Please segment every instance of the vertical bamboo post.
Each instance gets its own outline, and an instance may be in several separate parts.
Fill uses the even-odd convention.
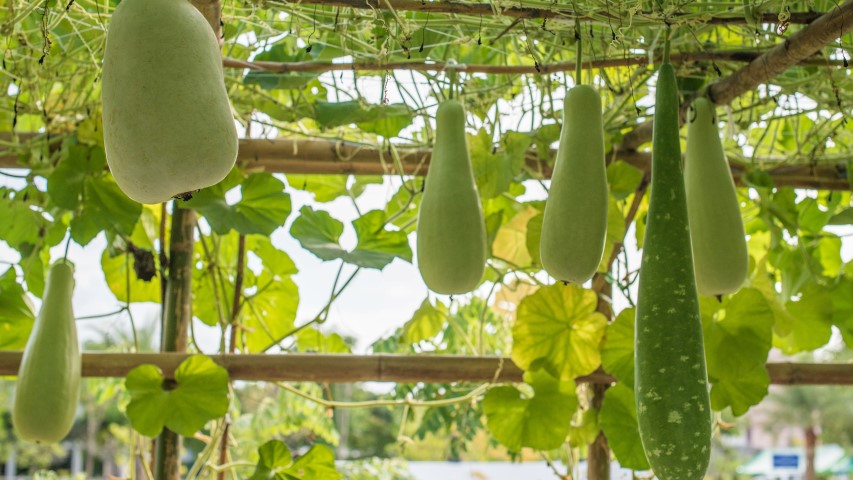
[[[173,208],[169,254],[168,280],[161,335],[161,352],[186,352],[188,327],[191,319],[191,291],[193,251],[196,216],[193,210],[181,208],[178,201],[173,201]],[[164,428],[157,440],[155,464],[155,480],[180,480],[180,438],[176,433]],[[168,388],[169,384],[164,385]]]
[[[610,463],[611,454],[608,443],[603,431],[599,431],[598,435],[594,441],[588,445],[587,454],[587,479],[592,480],[610,480]],[[610,322],[613,318],[613,312],[611,306],[612,284],[606,281],[600,282],[597,277],[597,287],[598,300],[597,311],[603,314]],[[600,411],[606,390],[609,386],[605,384],[594,384],[591,386],[593,393],[591,408]]]

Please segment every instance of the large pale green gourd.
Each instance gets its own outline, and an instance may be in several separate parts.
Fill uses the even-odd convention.
[[[596,90],[589,85],[579,85],[569,91],[564,101],[563,123],[560,142],[548,197],[544,211],[540,245],[540,256],[544,269],[557,280],[582,283],[591,278],[597,270],[603,254],[606,236],[608,205],[608,190],[606,174],[601,99]]]
[[[439,105],[436,116],[436,137],[419,212],[417,231],[417,250],[419,270],[428,288],[437,293],[446,294],[460,294],[469,292],[477,286],[483,275],[487,255],[485,227],[479,198],[474,180],[465,134],[465,115],[462,105],[452,99]]]
[[[17,436],[23,440],[51,443],[60,441],[68,434],[73,424],[78,403],[81,372],[81,360],[77,337],[75,320],[71,302],[74,286],[74,268],[68,261],[60,260],[52,265],[48,274],[42,305],[25,348],[18,373],[12,417],[12,423]]]
[[[238,144],[236,131],[225,86],[221,55],[215,34],[200,12],[187,0],[123,0],[115,10],[110,21],[104,57],[102,89],[104,137],[106,156],[111,171],[121,189],[131,198],[142,203],[156,203],[218,183],[229,173],[236,160]]]
[[[635,330],[635,389],[638,424],[644,450],[655,475],[661,480],[703,480],[709,462],[711,435],[711,416],[699,304],[695,283],[681,158],[678,115],[679,107],[675,71],[669,62],[661,65],[658,74],[653,131],[651,189],[639,282]]]
[[[746,278],[748,267],[748,256],[744,228],[735,187],[719,136],[713,104],[705,97],[695,99],[688,115],[688,127],[685,166],[685,185],[697,288],[702,295],[711,296],[733,293],[740,289]]]

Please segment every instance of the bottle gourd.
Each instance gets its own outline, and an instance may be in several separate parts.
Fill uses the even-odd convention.
[[[688,128],[685,161],[685,185],[696,280],[699,293],[706,296],[715,296],[732,293],[740,289],[746,278],[748,267],[748,255],[744,228],[735,187],[719,136],[713,104],[707,98],[701,97],[694,101],[688,114]]]
[[[558,280],[579,283],[583,283],[592,277],[597,270],[603,254],[606,235],[608,208],[608,190],[606,174],[601,99],[596,90],[589,85],[578,85],[571,89],[565,98],[561,136],[549,192],[544,211],[540,245],[540,256],[542,265],[549,274]]]
[[[17,436],[23,440],[50,443],[58,442],[68,434],[73,424],[79,397],[81,362],[74,315],[71,302],[74,286],[74,266],[63,259],[52,265],[48,273],[42,305],[25,348],[18,373],[12,416],[12,423]]]
[[[419,270],[428,288],[439,294],[460,294],[470,292],[479,284],[484,272],[487,253],[485,226],[479,197],[475,183],[465,135],[465,114],[461,104],[452,99],[441,103],[437,110],[435,141],[418,217],[417,230],[417,253]]]
[[[639,283],[635,330],[635,389],[638,424],[643,447],[653,471],[660,480],[703,480],[709,461],[711,433],[711,416],[698,297],[695,285],[679,139],[678,96],[675,72],[669,61],[661,65],[658,75],[653,132],[651,190]]]
[[[188,0],[123,0],[114,11],[108,30],[104,55],[102,90],[104,141],[107,163],[119,187],[132,199],[142,203],[158,203],[218,183],[229,173],[236,161],[238,138],[225,85],[220,49],[212,29],[199,11]]]

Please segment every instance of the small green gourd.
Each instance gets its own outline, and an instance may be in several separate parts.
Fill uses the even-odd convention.
[[[567,93],[564,103],[562,131],[550,188],[544,211],[540,244],[540,254],[542,265],[549,274],[558,280],[582,284],[594,275],[601,261],[605,245],[608,210],[608,188],[606,174],[601,99],[597,91],[589,85],[577,85]]]
[[[694,277],[684,182],[681,164],[678,93],[674,67],[667,61],[660,66],[658,74],[653,132],[651,189],[639,283],[635,330],[635,389],[638,425],[644,450],[655,475],[661,480],[703,480],[709,462],[711,434],[711,416],[698,297]]]
[[[719,136],[713,104],[707,98],[702,97],[695,99],[688,114],[688,128],[685,161],[685,186],[696,279],[699,293],[706,296],[716,296],[737,292],[745,281],[748,268],[748,255],[744,228],[735,187]]]
[[[74,269],[72,264],[64,259],[51,265],[47,278],[42,305],[25,348],[18,373],[12,415],[12,423],[17,436],[23,440],[50,443],[60,442],[69,432],[74,421],[79,395],[81,372],[81,362],[75,320],[71,303],[74,286]]]
[[[475,183],[465,135],[465,114],[462,105],[453,99],[440,103],[436,116],[435,142],[418,216],[417,233],[417,257],[419,270],[428,288],[439,294],[460,294],[470,292],[479,284],[484,272],[487,253],[485,226],[479,197]]]

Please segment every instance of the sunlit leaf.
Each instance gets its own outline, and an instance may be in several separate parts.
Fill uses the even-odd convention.
[[[608,439],[608,443],[622,467],[637,470],[647,470],[649,465],[645,455],[639,435],[634,393],[632,389],[622,383],[618,383],[607,390],[605,396],[599,416],[599,422],[603,431]]]
[[[24,290],[17,282],[14,268],[9,268],[0,278],[0,350],[15,350],[22,349],[26,343],[33,325],[35,317],[35,310]]]
[[[435,337],[442,329],[447,319],[448,312],[446,306],[439,301],[436,306],[432,305],[427,297],[414,313],[411,319],[404,324],[402,337],[404,341],[413,344]]]
[[[525,370],[543,369],[562,380],[572,380],[578,376],[588,374],[595,370],[601,364],[599,349],[607,322],[603,314],[596,312],[597,296],[593,291],[574,285],[557,284],[541,288],[523,300],[519,306],[512,333],[513,339],[512,358],[515,363]]]
[[[556,449],[565,441],[568,434],[572,416],[578,405],[574,382],[570,381],[560,381],[543,372],[527,372],[524,379],[533,388],[533,397],[527,397],[514,387],[507,386],[495,387],[488,392],[483,401],[483,409],[486,416],[488,429],[497,440],[511,451],[517,452],[526,447],[542,450]]]

